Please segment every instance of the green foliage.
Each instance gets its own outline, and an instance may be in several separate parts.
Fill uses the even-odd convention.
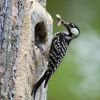
[[[69,22],[71,22],[75,23],[80,27],[81,33],[77,40],[72,41],[71,45],[70,45],[67,53],[66,56],[56,72],[52,77],[50,81],[49,82],[48,96],[48,100],[100,100],[100,20],[99,22],[100,15],[100,11],[99,13],[100,7],[100,0],[55,0],[47,0],[47,8],[50,13],[53,17],[54,21],[54,32],[61,31],[65,29],[62,27],[58,27],[56,26],[55,17],[56,14],[60,14],[62,18]]]

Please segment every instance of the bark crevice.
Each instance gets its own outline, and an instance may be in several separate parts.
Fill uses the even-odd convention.
[[[46,6],[46,0],[1,0],[0,3],[0,99],[5,98],[2,100],[33,100],[33,96],[31,96],[31,93],[33,86],[38,79],[46,68],[47,66],[47,60],[46,56],[42,54],[40,49],[35,45],[35,41],[36,42],[43,48],[44,52],[48,53],[47,52],[47,48],[49,47],[52,30],[52,24],[53,22],[51,17],[44,7],[45,4]],[[36,100],[46,100],[46,89],[44,89],[43,84],[38,91],[36,98]]]

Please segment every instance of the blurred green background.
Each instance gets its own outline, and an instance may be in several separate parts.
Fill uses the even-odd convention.
[[[72,22],[79,26],[81,33],[79,37],[71,42],[71,45],[70,45],[67,53],[63,61],[56,72],[52,77],[49,82],[48,89],[48,100],[100,100],[100,0],[47,0],[47,9],[52,16],[54,20],[54,32],[61,31],[65,29],[61,26],[62,27],[57,27],[55,20],[55,16],[56,14],[60,14],[62,18],[69,22]]]

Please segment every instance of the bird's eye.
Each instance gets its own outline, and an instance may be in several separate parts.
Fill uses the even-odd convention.
[[[70,26],[72,28],[76,27],[75,26],[75,25],[71,23]]]
[[[75,27],[73,23],[70,23],[69,26],[69,28],[74,28]]]

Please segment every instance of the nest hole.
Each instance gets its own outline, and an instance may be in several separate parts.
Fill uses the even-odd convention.
[[[44,22],[40,22],[42,23],[37,23],[35,27],[35,42],[38,44],[42,44],[46,43],[47,39],[47,32]]]

